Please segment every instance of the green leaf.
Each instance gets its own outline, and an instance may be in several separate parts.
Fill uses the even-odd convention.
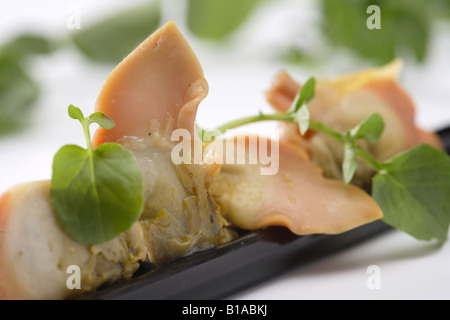
[[[302,106],[307,103],[314,97],[315,91],[315,78],[311,77],[305,83],[299,91],[293,101],[290,108],[290,111],[295,112],[299,111]]]
[[[376,143],[382,134],[385,126],[384,121],[379,114],[375,113],[370,116],[364,121],[358,125],[349,132],[354,139],[358,139],[362,138],[372,143]]]
[[[446,240],[450,221],[450,160],[447,154],[428,145],[424,144],[400,154],[384,164],[385,169],[381,171],[374,177],[372,195],[384,213],[384,221],[394,227],[407,233],[420,240],[428,240],[437,239],[441,244]]]
[[[34,103],[36,102],[39,95],[39,87],[35,81],[24,71],[22,67],[16,59],[9,57],[0,55],[0,135],[11,133],[24,128],[29,125]]]
[[[86,56],[94,61],[118,64],[124,58],[153,32],[159,27],[161,16],[159,1],[146,1],[145,4],[119,13],[104,19],[88,27],[83,27],[78,31],[72,34],[71,38],[78,49]]]
[[[96,112],[92,114],[91,114],[88,119],[89,119],[89,123],[96,123],[105,129],[109,130],[115,127],[115,123],[114,120],[106,116],[104,113],[100,112]]]
[[[310,113],[309,110],[306,105],[303,105],[299,110],[295,112],[293,116],[294,120],[298,125],[300,130],[301,135],[305,134],[309,128]]]
[[[3,45],[0,52],[2,56],[8,56],[13,58],[17,61],[35,54],[48,54],[52,52],[55,48],[55,44],[50,40],[44,37],[39,35],[29,34],[20,35]]]
[[[57,210],[61,225],[68,235],[80,243],[102,243],[112,239],[122,232],[126,231],[139,218],[142,208],[143,199],[142,192],[142,180],[141,173],[135,163],[134,155],[129,151],[114,143],[101,144],[92,154],[87,150],[77,146],[69,145],[62,147],[56,154],[54,158],[51,188],[51,197],[54,205]]]
[[[190,30],[197,36],[204,38],[219,40],[224,38],[239,28],[251,14],[264,0],[193,0],[189,0],[187,10],[187,23]]]
[[[50,193],[52,202],[57,211],[60,223],[67,234],[80,243],[102,243],[112,239],[122,232],[127,231],[139,217],[143,208],[143,181],[141,173],[133,153],[116,143],[105,143],[93,150],[89,137],[89,125],[94,122],[111,127],[111,119],[99,113],[95,113],[86,119],[79,108],[69,105],[69,117],[79,120],[82,125],[88,145],[87,149],[72,145],[63,146],[54,156],[52,177]]]
[[[329,42],[339,47],[349,49],[361,57],[369,59],[381,64],[385,64],[396,58],[414,58],[419,62],[423,62],[426,57],[433,22],[438,14],[433,5],[439,0],[424,1],[420,0],[398,0],[394,1],[386,0],[373,1],[365,0],[322,0],[321,5],[323,33]],[[380,9],[381,29],[369,29],[366,24],[371,14],[367,12],[367,8],[375,3]]]
[[[68,113],[71,118],[77,120],[78,120],[83,123],[83,122],[85,118],[82,112],[79,108],[72,105],[69,105],[68,109]]]
[[[355,146],[353,141],[346,141],[344,144],[344,156],[342,165],[343,175],[343,179],[345,184],[349,184],[352,180],[355,173],[358,165],[356,157],[356,153]]]
[[[315,79],[311,76],[305,83],[299,91],[293,101],[289,110],[293,115],[294,121],[298,124],[301,134],[304,135],[309,127],[310,113],[307,107],[306,103],[310,101],[314,97],[315,91]]]
[[[54,50],[53,44],[47,39],[38,35],[24,34],[14,38],[0,47],[0,135],[11,133],[26,128],[30,123],[33,107],[39,96],[39,86],[27,72],[26,67],[27,59],[36,54],[48,54]]]

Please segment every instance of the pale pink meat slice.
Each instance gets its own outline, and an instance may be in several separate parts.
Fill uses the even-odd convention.
[[[279,167],[275,174],[262,174],[261,168],[268,167],[260,161],[256,164],[224,164],[211,187],[212,192],[223,206],[224,210],[224,216],[234,224],[245,229],[254,230],[268,226],[285,226],[297,235],[316,234],[337,234],[357,227],[381,218],[382,213],[375,201],[364,190],[352,185],[346,185],[341,181],[325,178],[320,168],[312,164],[306,152],[299,146],[286,141],[279,141],[258,137],[257,149],[262,145],[266,145],[271,152],[272,161],[278,161]],[[236,143],[237,148],[242,148],[247,155],[254,146],[250,147],[250,143],[254,143],[255,139],[245,136],[245,145]],[[278,149],[279,158],[275,159],[275,154]]]

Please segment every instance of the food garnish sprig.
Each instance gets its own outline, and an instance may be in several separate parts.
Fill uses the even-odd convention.
[[[70,117],[79,121],[82,125],[87,147],[86,149],[76,145],[65,145],[55,154],[53,162],[53,170],[50,193],[52,202],[57,211],[61,226],[69,236],[81,243],[97,244],[111,240],[122,232],[127,231],[139,217],[143,207],[143,178],[133,153],[125,149],[119,143],[105,143],[93,149],[91,141],[89,128],[91,124],[97,124],[106,129],[112,129],[115,125],[114,121],[100,112],[96,112],[86,118],[80,109],[70,104],[68,111]]]
[[[383,212],[383,221],[397,229],[409,234],[419,240],[428,240],[436,239],[440,245],[446,241],[450,220],[450,158],[446,153],[427,144],[423,144],[397,154],[386,161],[380,162],[358,144],[358,140],[365,140],[371,143],[376,143],[381,136],[385,125],[381,116],[376,112],[347,132],[338,132],[323,123],[311,119],[307,104],[315,95],[315,78],[310,78],[302,87],[297,94],[290,108],[287,112],[268,114],[260,113],[256,115],[235,120],[220,126],[214,130],[221,132],[248,124],[263,121],[283,121],[297,123],[301,135],[305,134],[308,129],[323,132],[342,144],[344,149],[344,156],[342,165],[343,181],[346,185],[351,182],[358,166],[357,156],[374,167],[375,173],[372,179],[371,192],[372,196]],[[204,134],[205,128],[198,131]]]

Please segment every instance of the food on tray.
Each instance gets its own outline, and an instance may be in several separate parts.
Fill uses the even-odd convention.
[[[397,65],[331,80],[319,80],[316,94],[301,92],[299,102],[295,99],[300,86],[284,73],[280,74],[275,85],[268,93],[269,102],[282,112],[292,107],[296,100],[295,112],[285,115],[288,120],[297,119],[304,134],[300,134],[296,124],[284,123],[287,132],[278,140],[255,136],[236,137],[206,141],[200,137],[195,121],[198,105],[208,94],[208,86],[199,62],[189,45],[173,22],[169,22],[153,34],[120,63],[108,77],[98,97],[95,114],[86,119],[76,107],[69,108],[69,115],[83,123],[86,135],[90,121],[101,123],[105,118],[114,120],[114,125],[100,125],[92,140],[88,139],[88,152],[101,149],[112,142],[131,152],[142,176],[142,209],[138,217],[128,228],[107,241],[96,243],[85,243],[70,235],[67,224],[59,220],[61,212],[72,210],[54,198],[65,192],[55,180],[31,182],[12,188],[0,197],[0,297],[4,299],[68,299],[95,291],[101,286],[131,279],[142,260],[157,267],[184,256],[226,243],[236,238],[235,227],[252,230],[268,226],[285,226],[298,235],[319,233],[334,234],[349,230],[383,217],[382,210],[371,196],[356,184],[350,184],[341,180],[342,151],[333,143],[316,131],[319,125],[309,120],[301,105],[308,103],[313,121],[320,121],[337,130],[349,130],[375,110],[387,119],[385,135],[369,150],[380,161],[423,141],[439,146],[439,141],[434,135],[417,129],[413,122],[413,107],[407,96],[391,78]],[[179,142],[173,140],[173,133],[180,129],[189,134],[187,144],[202,151],[201,162],[174,163],[172,155]],[[244,164],[216,162],[213,145],[226,140],[237,151],[249,157],[257,155],[257,162]],[[275,155],[276,173],[260,174],[267,164],[261,157],[263,146]],[[80,288],[73,289],[68,283],[74,265],[80,272]],[[111,182],[99,196],[120,181],[111,170]],[[74,195],[76,206],[82,207],[84,193]],[[355,179],[370,174],[362,166]],[[360,129],[354,136],[362,136],[369,131]],[[352,145],[353,151],[365,155],[357,147]],[[393,146],[392,135],[400,140]],[[53,169],[58,169],[56,156]],[[114,206],[124,205],[120,200]],[[309,131],[303,126],[309,123]],[[193,156],[184,154],[184,159]]]
[[[159,265],[188,254],[231,240],[235,233],[227,229],[225,220],[207,190],[210,177],[214,171],[203,165],[172,165],[170,154],[174,143],[170,139],[171,131],[176,128],[185,128],[194,132],[194,120],[198,104],[206,95],[208,89],[201,67],[191,49],[174,24],[169,23],[147,39],[116,68],[108,78],[99,95],[97,108],[118,120],[113,130],[103,131],[101,126],[93,140],[94,146],[110,141],[117,141],[134,153],[143,175],[145,206],[139,220],[129,230],[108,242],[94,245],[78,243],[67,236],[58,224],[57,215],[50,199],[50,181],[34,182],[13,188],[2,196],[0,204],[0,293],[1,298],[50,299],[66,298],[82,293],[96,290],[100,285],[130,278],[144,259]],[[80,266],[81,276],[81,290],[69,290],[66,285],[67,268],[72,265]]]

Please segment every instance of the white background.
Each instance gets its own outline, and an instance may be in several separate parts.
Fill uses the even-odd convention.
[[[163,22],[174,20],[188,39],[201,62],[210,87],[210,93],[200,106],[197,119],[202,126],[211,127],[242,116],[253,114],[259,110],[270,110],[264,98],[264,90],[268,88],[277,71],[286,68],[299,82],[312,75],[319,77],[328,77],[370,66],[338,51],[333,59],[319,66],[298,66],[286,65],[271,57],[272,49],[295,39],[307,46],[322,47],[317,41],[318,15],[313,1],[302,1],[299,10],[297,0],[276,0],[259,10],[231,40],[229,46],[212,46],[194,37],[185,26],[183,0],[164,0],[163,5]],[[432,243],[419,242],[404,234],[394,231],[364,243],[356,247],[285,274],[231,298],[243,299],[450,299],[450,248],[448,242],[440,249]],[[60,50],[50,56],[35,58],[30,66],[33,76],[41,82],[42,94],[36,106],[32,125],[26,131],[7,137],[0,137],[0,194],[17,183],[50,178],[53,154],[64,144],[73,143],[83,145],[84,141],[79,125],[67,116],[67,105],[74,104],[87,113],[93,112],[97,94],[112,67],[91,64],[73,50]],[[1,0],[0,5],[0,44],[23,31],[31,30],[62,38],[70,32],[66,24],[74,7],[80,10],[81,28],[100,17],[143,1],[93,1],[31,0],[25,1]],[[429,57],[424,65],[407,62],[400,82],[411,95],[417,106],[417,121],[422,127],[432,130],[450,125],[450,64],[448,60],[450,49],[450,36],[448,25],[438,25],[431,40]],[[366,271],[370,265],[377,265],[381,272],[381,289],[370,290],[365,283],[370,275]]]

